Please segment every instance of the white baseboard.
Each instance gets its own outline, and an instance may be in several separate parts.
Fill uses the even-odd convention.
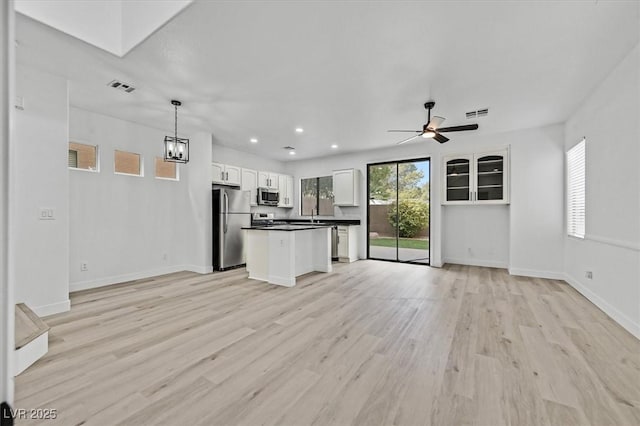
[[[443,264],[455,264],[471,266],[489,267],[496,268],[501,268],[505,269],[508,268],[507,263],[501,261],[489,260],[473,259],[451,258],[443,258]]]
[[[51,304],[41,306],[33,307],[29,307],[36,315],[40,317],[44,317],[52,315],[59,313],[66,312],[70,310],[70,300],[68,299],[63,301]]]
[[[539,270],[535,270],[516,268],[509,268],[508,270],[510,275],[530,277],[550,279],[559,280],[565,280],[565,274],[561,272],[543,271]]]
[[[205,274],[212,273],[213,271],[213,266],[208,266],[188,265],[184,265],[184,270],[201,274]]]
[[[565,274],[565,281],[619,324],[637,338],[640,339],[640,323],[635,322],[624,314],[618,310],[587,287],[583,285],[573,277],[568,274]]]
[[[48,332],[45,332],[24,346],[14,351],[14,368],[13,375],[16,377],[48,352]]]
[[[70,285],[70,292],[90,289],[136,280],[150,278],[155,276],[184,271],[190,271],[203,274],[212,272],[212,267],[207,266],[187,265],[175,265],[156,269],[120,275],[107,277],[91,280],[72,283]]]

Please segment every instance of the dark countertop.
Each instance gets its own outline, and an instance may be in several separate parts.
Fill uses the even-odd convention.
[[[240,229],[249,230],[254,230],[277,231],[288,231],[286,232],[295,231],[310,230],[322,228],[329,228],[331,225],[312,224],[314,225],[308,224],[310,225],[284,225],[262,226],[257,226],[243,227]]]
[[[327,219],[319,218],[314,218],[316,222],[323,224],[332,225],[360,225],[361,221],[358,219],[339,219],[325,218]],[[295,223],[299,223],[310,222],[310,218],[301,218],[293,219],[289,218],[281,219],[274,219],[279,222]]]

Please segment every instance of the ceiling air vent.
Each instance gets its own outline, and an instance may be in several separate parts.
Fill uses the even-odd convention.
[[[107,84],[109,86],[125,92],[130,93],[134,91],[135,87],[131,86],[131,85],[118,80],[114,80]]]
[[[283,147],[283,149],[291,151],[291,150],[295,150],[295,148],[290,146],[287,146]]]
[[[467,119],[470,119],[478,117],[484,117],[488,115],[488,108],[484,108],[474,111],[470,111],[465,113]]]

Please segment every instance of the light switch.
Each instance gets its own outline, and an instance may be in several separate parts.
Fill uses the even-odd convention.
[[[55,209],[53,208],[40,208],[39,211],[39,220],[55,220]]]

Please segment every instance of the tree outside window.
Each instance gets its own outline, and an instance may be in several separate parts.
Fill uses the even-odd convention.
[[[326,176],[322,177],[307,178],[301,180],[301,216],[329,216],[333,216],[334,212],[333,199],[333,180],[332,176]]]

